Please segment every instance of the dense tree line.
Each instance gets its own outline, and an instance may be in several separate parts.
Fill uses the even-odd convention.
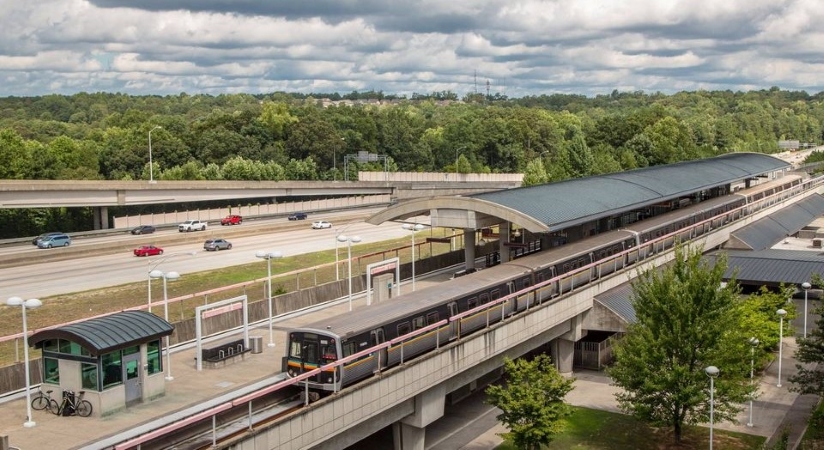
[[[452,92],[440,92],[406,98],[375,92],[340,94],[250,94],[145,96],[105,93],[0,98],[0,179],[98,179],[113,180],[148,179],[150,131],[155,179],[343,180],[345,156],[365,152],[386,156],[390,170],[525,173],[531,182],[545,182],[699,158],[734,151],[774,152],[779,139],[822,142],[824,111],[821,95],[775,90],[740,92],[684,92],[671,95],[630,92],[591,97],[561,94],[516,99],[469,94],[460,99]],[[383,162],[363,162],[348,157],[348,179],[356,179],[357,170],[384,170]]]

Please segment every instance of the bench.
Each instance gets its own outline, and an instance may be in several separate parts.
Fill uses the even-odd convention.
[[[238,356],[244,357],[242,356],[251,351],[251,348],[247,348],[244,344],[243,338],[236,340],[213,344],[208,347],[203,347],[201,350],[201,358],[204,363],[209,363],[213,367],[219,363],[224,363]]]

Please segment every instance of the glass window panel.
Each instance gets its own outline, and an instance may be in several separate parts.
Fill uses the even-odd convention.
[[[162,364],[160,348],[161,350],[161,342],[162,341],[158,340],[147,343],[147,357],[148,373],[149,375],[159,373],[163,370],[161,366]]]
[[[122,384],[122,363],[120,350],[102,356],[103,380],[103,389],[106,389],[112,386]]]
[[[83,389],[94,391],[99,391],[98,382],[98,368],[97,364],[81,363],[82,383]]]
[[[59,367],[59,361],[54,358],[43,357],[43,361],[44,375],[43,380],[47,383],[59,385],[60,380]]]

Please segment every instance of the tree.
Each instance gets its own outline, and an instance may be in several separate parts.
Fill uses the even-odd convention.
[[[608,371],[614,382],[624,390],[616,395],[621,409],[641,420],[656,426],[673,427],[675,444],[681,443],[682,426],[707,422],[709,417],[709,381],[704,369],[710,365],[717,366],[722,374],[715,381],[715,421],[734,420],[742,404],[754,390],[748,380],[750,360],[748,337],[740,326],[740,302],[738,298],[739,289],[734,279],[722,286],[722,281],[727,265],[725,258],[720,258],[712,265],[702,259],[701,248],[686,248],[678,245],[672,264],[660,270],[655,268],[642,272],[633,283],[633,305],[638,321],[629,326],[626,335],[615,344],[615,365]]]
[[[522,186],[528,186],[548,183],[549,178],[545,169],[542,161],[539,157],[530,161],[527,165],[523,175]]]
[[[550,443],[555,435],[561,431],[560,420],[571,414],[571,409],[563,400],[567,393],[573,389],[573,379],[563,378],[553,366],[549,357],[545,355],[540,355],[532,360],[520,359],[514,360],[504,359],[504,366],[508,383],[504,386],[493,385],[486,390],[489,403],[503,411],[496,418],[509,428],[510,432],[501,434],[504,438],[511,439],[517,448],[531,450]]]
[[[824,343],[824,306],[820,306],[813,311],[820,315],[816,322],[816,327],[809,333],[807,338],[798,338],[798,348],[795,355],[796,359],[802,363],[809,364],[806,367],[800,364],[796,364],[798,372],[788,380],[796,385],[791,387],[792,391],[804,394],[814,394],[820,396],[824,395],[824,363]],[[812,277],[814,286],[822,286],[822,281],[820,276],[816,274]]]

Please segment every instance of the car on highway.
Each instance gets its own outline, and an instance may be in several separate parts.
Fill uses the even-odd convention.
[[[312,224],[312,229],[317,229],[332,228],[332,224],[330,222],[326,221],[317,221]]]
[[[288,216],[288,220],[292,221],[295,220],[305,220],[308,216],[306,213],[302,212],[297,212]]]
[[[163,254],[163,249],[152,245],[145,245],[138,247],[133,250],[134,256],[142,257],[147,256],[154,256]]]
[[[133,235],[137,235],[150,234],[154,233],[156,230],[155,226],[149,225],[141,225],[132,229],[130,232]]]
[[[226,240],[218,238],[219,239],[210,239],[205,241],[203,248],[207,251],[211,251],[228,250],[232,249],[232,244]]]
[[[43,239],[46,238],[53,236],[65,234],[61,232],[49,232],[40,235],[36,237],[32,240],[32,245],[33,245],[37,246],[38,242]]]
[[[229,215],[221,219],[221,224],[222,226],[231,225],[237,225],[241,224],[243,220],[242,216],[238,215]]]
[[[207,231],[207,222],[199,220],[188,220],[178,225],[178,232]]]
[[[65,234],[62,233],[54,235],[45,237],[37,241],[38,248],[68,247],[71,243],[71,238]]]

